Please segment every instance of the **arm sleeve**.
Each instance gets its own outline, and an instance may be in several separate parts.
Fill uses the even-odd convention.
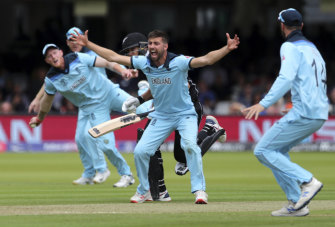
[[[49,95],[56,95],[54,94],[58,91],[57,90],[49,79],[49,78],[46,77],[45,80],[45,92]]]
[[[267,108],[272,105],[276,102],[282,97],[290,90],[292,86],[292,82],[295,78],[297,74],[299,66],[300,57],[301,57],[299,52],[293,44],[287,42],[282,45],[280,52],[281,60],[281,68],[278,76],[267,95],[262,99],[260,103],[263,107]]]
[[[131,59],[131,64],[132,68],[137,69],[138,69],[142,70],[145,66],[147,62],[147,57],[145,56],[132,56]]]
[[[95,65],[96,60],[96,56],[89,55],[84,53],[77,53],[78,55],[78,57],[82,63],[83,63],[90,67],[94,67]]]
[[[191,61],[192,61],[193,57],[181,55],[177,57],[178,63],[178,67],[179,65],[180,70],[184,71],[188,71],[188,70],[192,69],[190,65]]]

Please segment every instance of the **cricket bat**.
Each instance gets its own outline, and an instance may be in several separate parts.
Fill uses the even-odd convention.
[[[88,131],[91,136],[95,138],[99,137],[105,134],[116,130],[136,123],[142,120],[150,113],[154,111],[154,109],[150,110],[150,111],[139,114],[132,113],[116,118],[110,120],[102,123],[93,127]]]

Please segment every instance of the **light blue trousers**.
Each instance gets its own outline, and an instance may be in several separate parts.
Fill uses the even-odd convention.
[[[115,146],[115,139],[113,131],[97,138],[90,136],[88,132],[89,128],[104,122],[110,120],[110,112],[115,111],[122,112],[122,104],[130,95],[118,87],[111,90],[107,100],[101,100],[102,104],[97,106],[94,112],[90,113],[89,114],[79,109],[75,139],[78,149],[80,157],[84,170],[82,177],[89,178],[93,178],[96,172],[104,172],[107,168],[107,164],[104,155],[105,154],[110,162],[116,167],[119,174],[122,175],[131,175],[130,167]]]
[[[295,203],[298,201],[301,193],[300,185],[305,182],[311,181],[313,174],[291,161],[288,153],[292,147],[296,145],[316,131],[324,124],[325,120],[311,119],[304,118],[300,116],[292,111],[291,111],[274,124],[264,135],[255,148],[254,153],[260,162],[271,169],[278,183],[286,195],[287,199]]]
[[[197,120],[197,115],[186,115],[184,116],[180,116],[167,119],[159,119],[153,118],[151,122],[144,132],[141,139],[135,148],[134,155],[135,162],[137,173],[140,183],[137,188],[137,192],[144,195],[149,189],[148,173],[150,157],[154,155],[157,149],[174,130],[178,130],[181,136],[181,146],[185,153],[188,166],[190,171],[191,183],[191,193],[200,190],[206,190],[205,177],[204,179],[202,160],[201,151],[196,142],[198,129]]]

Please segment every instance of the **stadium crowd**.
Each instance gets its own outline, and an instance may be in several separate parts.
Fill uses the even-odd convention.
[[[197,84],[200,94],[200,99],[203,104],[205,114],[226,115],[240,115],[240,109],[257,103],[267,92],[277,75],[280,67],[280,60],[278,51],[283,40],[278,33],[269,38],[261,33],[259,27],[255,25],[249,37],[240,36],[241,44],[238,50],[225,60],[214,65],[190,72],[190,76]],[[31,101],[34,97],[43,83],[48,67],[43,61],[43,57],[41,53],[42,47],[47,43],[55,43],[64,49],[68,50],[65,43],[64,31],[54,26],[48,26],[48,29],[35,32],[35,38],[20,34],[7,51],[0,53],[0,114],[25,114]],[[335,116],[335,82],[333,78],[335,62],[334,49],[335,42],[333,34],[324,27],[318,27],[317,36],[308,34],[311,39],[317,46],[324,57],[327,64],[327,76],[328,94],[330,103],[329,113]],[[169,48],[172,52],[187,54],[191,56],[200,56],[208,51],[219,47],[225,42],[225,38],[221,38],[215,29],[206,39],[195,39],[194,31],[190,30],[188,37],[182,40],[175,39],[173,34],[169,34],[171,39]],[[76,114],[78,109],[61,96],[57,94],[51,111],[56,114]],[[120,84],[120,87],[132,94],[136,95],[137,89],[137,82],[143,78],[134,79],[130,81],[125,81],[112,72],[108,72],[110,79]],[[265,115],[280,115],[282,111],[290,106],[290,97],[288,93],[280,102],[265,111]],[[238,30],[231,33],[241,34]],[[119,44],[115,49],[121,49]]]

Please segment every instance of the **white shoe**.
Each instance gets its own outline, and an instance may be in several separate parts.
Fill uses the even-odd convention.
[[[189,170],[186,164],[186,163],[177,162],[175,168],[175,172],[176,174],[181,176],[186,174]]]
[[[131,197],[130,202],[133,203],[142,203],[146,201],[153,201],[150,191],[147,192],[143,195],[142,195],[137,192],[136,192],[134,196]]]
[[[130,176],[126,175],[122,175],[119,181],[112,186],[115,187],[127,187],[135,183],[135,180],[133,176],[131,174]]]
[[[167,202],[172,200],[170,196],[169,195],[168,191],[167,190],[161,193],[159,193],[159,199],[158,197],[157,201]]]
[[[81,177],[78,179],[73,181],[72,184],[75,185],[92,185],[93,183],[93,179],[91,178],[87,178]]]
[[[317,178],[312,177],[312,179],[309,183],[305,183],[301,185],[301,195],[297,203],[295,204],[294,209],[299,210],[306,206],[321,189],[322,189],[323,185],[321,182],[316,179]]]
[[[105,172],[101,173],[102,172],[97,172],[94,178],[93,177],[93,181],[95,184],[99,184],[105,182],[110,175],[110,171],[107,169]]]
[[[208,196],[206,192],[201,190],[199,190],[194,193],[196,197],[195,202],[197,204],[207,204],[208,202]]]
[[[289,201],[287,205],[286,205],[282,208],[278,210],[272,212],[271,215],[274,216],[294,216],[298,217],[301,216],[305,216],[309,214],[309,210],[307,206],[306,206],[299,210],[295,210],[294,207],[295,204],[291,201]]]
[[[227,137],[225,129],[222,128],[219,124],[217,120],[214,116],[208,115],[206,118],[205,124],[204,128],[207,125],[213,128],[214,128],[215,132],[215,133],[221,131],[222,135],[218,138],[218,141],[222,143],[226,142]]]

